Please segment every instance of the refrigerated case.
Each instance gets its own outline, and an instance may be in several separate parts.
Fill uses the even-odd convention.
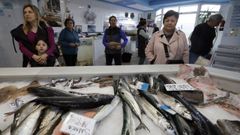
[[[19,81],[23,81],[40,80],[38,81],[46,80],[50,80],[54,78],[63,78],[61,77],[70,78],[74,78],[94,76],[105,76],[112,75],[116,77],[127,75],[146,74],[163,74],[170,77],[175,77],[179,69],[179,65],[142,65],[138,66],[134,65],[127,65],[123,66],[103,66],[71,67],[56,67],[34,68],[0,68],[0,76],[1,84],[6,82],[15,83]],[[233,92],[238,94],[240,93],[239,88],[240,77],[240,73],[223,70],[209,67],[205,67],[209,70],[210,75],[214,80],[218,87],[224,90]],[[122,105],[119,104],[115,110],[105,119],[101,123],[97,125],[97,129],[95,135],[109,134],[113,135],[117,135],[121,133],[123,117],[122,112]],[[240,120],[240,118],[236,116],[230,114],[222,109],[218,107],[209,107],[207,108],[198,108],[209,120],[216,124],[216,119]],[[144,116],[143,119],[144,121],[150,129],[151,135],[155,135],[159,134],[160,129],[151,122],[148,118]],[[0,120],[1,129],[10,124],[12,119],[8,118],[7,120],[2,118]],[[137,130],[135,134],[142,135],[147,134],[146,130]],[[0,116],[3,117],[6,110],[0,103],[1,112]],[[103,91],[99,90],[99,94]],[[115,130],[107,130],[109,129],[117,129]],[[196,66],[195,64],[190,66]],[[5,105],[4,107],[10,107]],[[138,123],[135,124],[138,125]]]

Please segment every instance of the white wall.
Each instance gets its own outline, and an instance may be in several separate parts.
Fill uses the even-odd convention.
[[[4,11],[4,16],[0,16],[0,25],[1,23],[0,32],[0,54],[1,58],[0,63],[0,67],[21,67],[22,63],[22,55],[20,51],[18,49],[18,44],[16,41],[16,46],[18,51],[17,55],[14,51],[12,43],[12,39],[10,35],[10,30],[16,27],[23,22],[22,17],[22,9],[23,5],[27,3],[30,0],[12,0],[14,1],[10,1],[13,5],[13,9],[3,9]],[[84,16],[84,12],[87,11],[87,5],[91,5],[91,7],[92,11],[96,13],[96,31],[98,32],[102,32],[103,30],[103,23],[109,16],[114,15],[124,17],[125,12],[134,13],[135,15],[134,21],[138,21],[138,14],[142,12],[134,10],[106,3],[101,2],[94,0],[66,0],[68,8],[70,9],[72,15],[73,15],[76,25],[82,25],[82,27],[83,31],[87,31],[87,25],[83,17]],[[102,43],[101,45],[100,43],[99,47],[103,47]],[[77,7],[81,6],[84,8],[79,8]],[[33,2],[37,0],[32,0],[32,2]],[[0,7],[2,6],[0,1]],[[59,27],[58,30],[59,32]]]
[[[16,27],[23,22],[22,19],[22,9],[23,5],[27,3],[27,0],[23,0],[19,1],[20,0],[16,0],[12,1],[7,1],[10,2],[11,2],[13,6],[13,9],[7,9],[3,7],[2,3],[0,3],[0,8],[3,9],[3,15],[0,16],[0,25],[1,23],[0,32],[0,54],[1,58],[0,63],[0,67],[6,67],[21,66],[22,64],[22,56],[19,50],[18,49],[18,44],[16,41],[16,47],[18,52],[17,55],[14,51],[12,43],[12,39],[10,33],[11,29],[15,28]]]
[[[127,8],[115,5],[102,2],[94,0],[69,0],[71,1],[67,3],[67,6],[71,12],[72,16],[73,15],[75,22],[76,25],[82,25],[82,31],[85,32],[87,31],[87,25],[84,18],[84,14],[87,10],[87,6],[90,5],[92,10],[96,15],[96,24],[95,22],[97,32],[102,32],[103,30],[103,24],[105,20],[109,20],[107,19],[112,15],[123,17],[125,16],[125,12],[128,12],[129,14],[133,12],[135,15],[134,21],[138,22],[138,14],[143,12],[141,12]],[[79,8],[79,6],[83,7],[84,8]]]

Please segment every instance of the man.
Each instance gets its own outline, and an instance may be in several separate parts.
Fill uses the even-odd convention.
[[[207,57],[213,46],[213,41],[216,35],[215,32],[215,27],[219,25],[223,19],[222,15],[220,14],[216,14],[210,16],[208,21],[204,23],[200,24],[195,27],[190,39],[191,43],[189,62],[189,63],[194,64],[200,55],[201,56],[207,58]]]

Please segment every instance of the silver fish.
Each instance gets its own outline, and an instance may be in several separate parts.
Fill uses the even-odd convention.
[[[122,105],[123,109],[123,116],[124,114],[123,118],[123,122],[122,133],[120,134],[125,135],[135,135],[135,124],[132,116],[132,112],[128,105],[126,104],[128,103],[123,102],[123,107]]]
[[[55,127],[59,122],[62,119],[60,119],[63,113],[62,111],[56,108],[52,107],[45,109],[43,113],[45,113],[41,116],[43,117],[40,124],[37,129],[35,133],[33,134],[38,135],[45,135],[52,134],[53,131]]]
[[[169,106],[170,107],[175,111],[182,116],[187,119],[192,120],[192,117],[190,113],[185,107],[185,106],[178,101],[174,98],[162,92],[158,92],[157,95],[159,100],[161,100],[164,104]]]
[[[113,100],[112,100],[110,104],[104,105],[97,113],[97,114],[92,118],[96,120],[96,122],[98,122],[105,118],[107,116],[116,108],[120,101],[120,100],[119,96],[115,96]]]
[[[121,96],[123,100],[127,103],[136,116],[140,122],[141,123],[137,126],[136,130],[143,128],[149,131],[150,132],[146,125],[142,122],[141,111],[138,104],[131,93],[128,91],[120,87],[118,91],[120,96]]]
[[[46,107],[44,106],[40,106],[40,107],[31,113],[18,127],[15,128],[17,129],[12,130],[12,135],[32,135],[37,127],[38,126],[39,118],[42,112],[42,110]]]
[[[139,103],[142,107],[145,113],[154,123],[155,124],[159,127],[160,127],[163,132],[168,135],[175,135],[175,133],[173,127],[171,125],[163,115],[154,107],[144,98],[138,98]]]

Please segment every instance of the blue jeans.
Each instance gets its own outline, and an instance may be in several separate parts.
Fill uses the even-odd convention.
[[[190,52],[189,55],[189,64],[194,64],[200,55],[192,52]]]

